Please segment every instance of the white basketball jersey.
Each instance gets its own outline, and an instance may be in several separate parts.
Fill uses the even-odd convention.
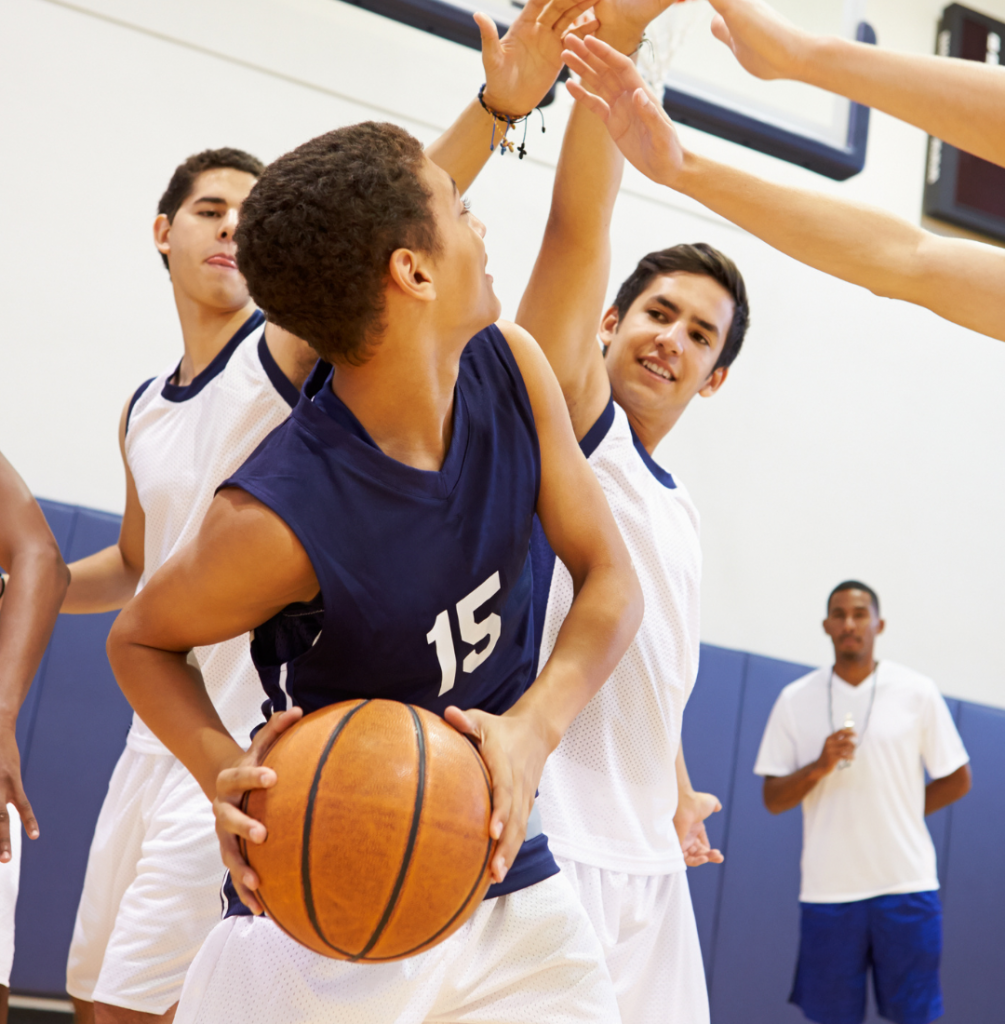
[[[186,386],[170,384],[175,368],[148,383],[135,395],[126,426],[125,451],[145,516],[144,567],[138,591],[170,556],[194,538],[220,483],[234,473],[267,435],[287,418],[299,394],[275,363],[264,339],[264,317],[256,310],[206,369]],[[208,693],[227,729],[244,748],[250,743],[250,730],[261,721],[262,687],[250,657],[249,638],[245,635],[223,643],[194,649]],[[147,727],[135,714],[127,745],[147,753],[168,753]]]
[[[675,760],[679,748],[683,710],[696,678],[699,654],[699,593],[701,566],[698,514],[684,487],[656,464],[633,434],[625,412],[612,401],[581,444],[603,489],[632,558],[645,598],[644,618],[634,640],[608,680],[572,724],[545,766],[539,797],[543,826],[555,854],[604,869],[639,874],[666,874],[686,868],[672,820],[677,806]],[[573,599],[573,582],[564,564],[554,561],[541,636],[539,668],[548,659]],[[542,582],[535,577],[535,601],[542,592]]]

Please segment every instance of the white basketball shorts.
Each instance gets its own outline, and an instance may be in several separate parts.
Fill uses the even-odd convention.
[[[566,879],[559,874],[514,893],[484,902],[467,923],[442,944],[412,958],[387,964],[355,964],[323,957],[297,943],[266,918],[232,917],[218,924],[190,969],[174,1024],[408,1024],[584,1024],[620,1024],[618,1008],[598,940]]]
[[[153,1014],[163,1014],[179,1000],[186,970],[221,915],[220,888],[224,871],[218,847],[211,804],[187,770],[172,755],[145,753],[126,747],[114,771],[93,838],[68,961],[66,990],[74,997]]]
[[[21,844],[21,834],[22,830],[17,810],[9,803],[6,808],[10,819],[11,859],[7,864],[0,864],[0,986],[9,986],[10,974],[13,962],[14,951],[15,912],[19,883]]]
[[[702,957],[685,871],[655,876],[637,875],[601,869],[563,858],[556,858],[587,912],[603,948],[617,998],[623,1024],[709,1024],[709,1007]]]

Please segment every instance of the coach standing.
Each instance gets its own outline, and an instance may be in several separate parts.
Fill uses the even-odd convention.
[[[938,972],[942,938],[935,850],[923,818],[967,794],[971,783],[969,759],[943,698],[932,681],[896,663],[873,659],[874,641],[884,628],[876,593],[862,582],[845,581],[831,591],[824,628],[834,645],[834,663],[788,685],[779,695],[766,726],[754,770],[764,777],[763,800],[775,815],[803,803],[803,845],[801,865],[801,940],[795,982],[790,998],[809,1019],[824,1024],[859,1024],[865,1017],[867,970],[871,963],[878,1013],[897,1024],[927,1024],[944,1013]]]

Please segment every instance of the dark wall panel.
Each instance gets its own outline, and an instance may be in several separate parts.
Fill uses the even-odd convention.
[[[691,781],[697,790],[715,793],[725,810],[712,816],[706,826],[712,845],[728,854],[728,811],[731,801],[730,792],[735,771],[736,741],[743,684],[748,655],[742,652],[702,645],[698,677],[684,715],[682,740]],[[723,873],[721,866],[706,865],[688,871],[688,879],[708,980],[712,975],[715,923],[718,911]]]
[[[105,641],[115,613],[87,616],[60,616],[37,684],[36,711],[24,765],[25,785],[40,824],[40,839],[23,843],[21,881],[16,920],[16,950],[11,985],[17,991],[59,996],[64,991],[66,959],[90,841],[111,772],[122,749],[132,713],[115,682],[105,655]],[[64,553],[67,563],[114,543],[118,535],[119,517],[80,508]]]
[[[801,1012],[786,1004],[793,976],[798,939],[799,862],[801,847],[801,813],[798,809],[775,817],[764,808],[761,795],[762,780],[752,773],[757,751],[769,714],[781,688],[808,672],[804,666],[751,655],[748,662],[740,720],[736,762],[728,826],[729,839],[715,947],[711,992],[712,1020],[717,1024],[781,1024],[802,1019]]]
[[[959,729],[970,756],[974,785],[969,795],[953,806],[944,894],[944,930],[943,983],[946,1008],[945,1024],[981,1024],[1005,1020],[1005,825],[1005,711],[964,702],[960,712]]]

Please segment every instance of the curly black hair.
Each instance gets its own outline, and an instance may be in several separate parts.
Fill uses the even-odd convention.
[[[253,299],[272,322],[307,341],[324,360],[359,366],[370,356],[373,339],[382,330],[390,255],[399,247],[435,254],[440,250],[430,191],[421,176],[423,153],[421,143],[401,128],[389,123],[365,122],[329,132],[298,147],[269,166],[244,203],[236,236],[239,266]]]
[[[218,169],[234,169],[259,177],[266,166],[254,156],[240,149],[225,147],[206,150],[189,157],[176,168],[158,204],[157,213],[165,215],[171,223],[179,208],[192,193],[197,177],[206,171]],[[162,253],[161,257],[166,268],[170,269],[167,256]]]
[[[740,351],[750,320],[749,302],[743,277],[732,260],[706,243],[676,245],[668,249],[652,252],[643,257],[631,275],[622,283],[615,299],[619,320],[623,320],[635,299],[660,275],[682,272],[708,276],[714,279],[732,296],[735,308],[727,336],[715,368],[730,366]]]

